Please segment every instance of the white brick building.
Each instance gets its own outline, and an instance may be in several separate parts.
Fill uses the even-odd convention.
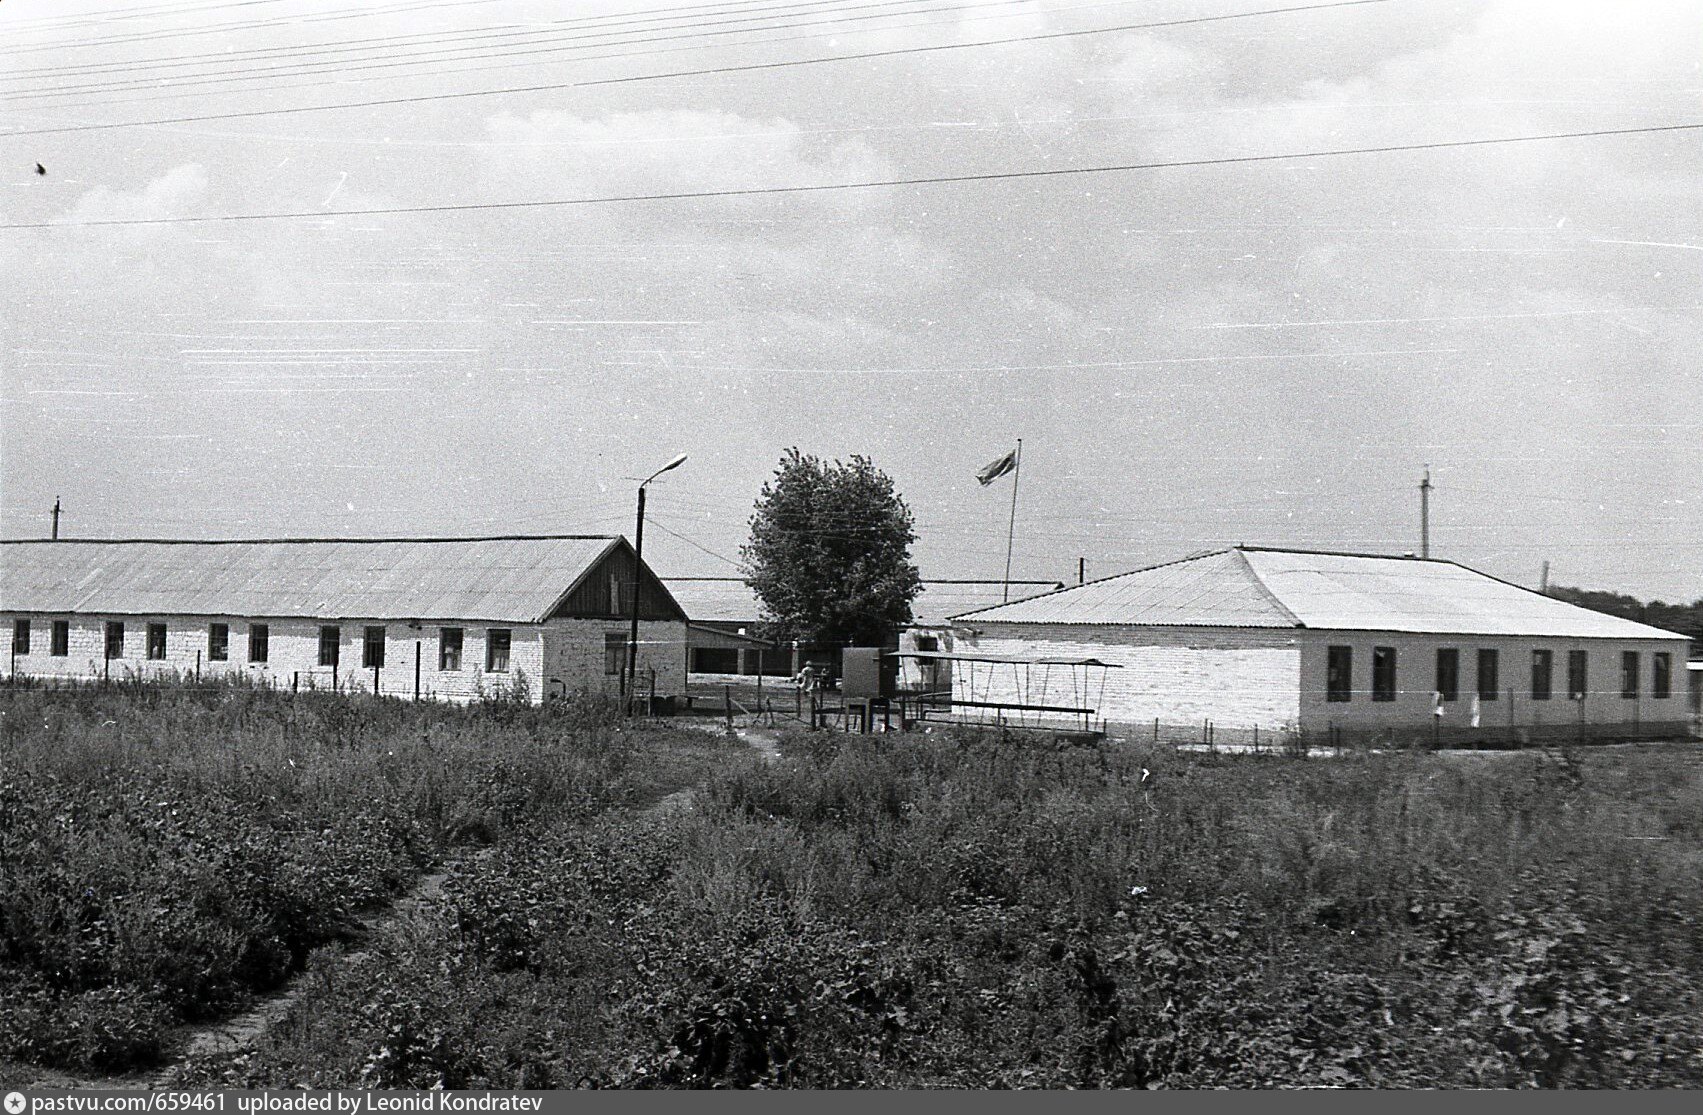
[[[954,698],[994,705],[1089,705],[1114,734],[1169,738],[1232,741],[1300,735],[1313,740],[1467,742],[1517,739],[1658,737],[1686,734],[1685,668],[1689,643],[1684,636],[1571,605],[1447,561],[1236,547],[954,617],[960,666],[954,677]],[[1059,670],[1043,685],[1040,661],[1094,659],[1116,668]]]
[[[680,693],[685,689],[685,616],[649,568],[640,570],[625,538],[604,536],[518,536],[468,539],[197,541],[41,541],[0,543],[0,622],[10,674],[70,678],[243,675],[272,686],[366,691],[406,697],[469,700],[484,694],[521,693],[536,703],[556,694],[617,690],[625,657],[635,580],[641,585],[638,671],[645,689],[654,670],[657,693]]]

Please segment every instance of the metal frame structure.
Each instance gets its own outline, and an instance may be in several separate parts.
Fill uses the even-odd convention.
[[[964,697],[960,698],[957,683],[948,699],[952,722],[1042,730],[1066,730],[1103,735],[1106,725],[1098,713],[1103,704],[1107,671],[1124,667],[1092,658],[1039,657],[1030,658],[919,651],[911,652],[887,652],[890,657],[961,663]],[[995,677],[1009,668],[1017,702],[988,700]],[[1088,671],[1100,670],[1097,688]],[[960,710],[974,710],[965,716]],[[1055,678],[1061,688],[1054,690]]]

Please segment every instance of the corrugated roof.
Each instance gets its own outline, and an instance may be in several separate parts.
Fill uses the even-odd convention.
[[[1258,578],[1306,627],[1495,635],[1532,635],[1563,638],[1674,638],[1675,633],[1571,604],[1503,581],[1449,561],[1252,549],[1243,552]]]
[[[1235,551],[1224,551],[1101,579],[1022,601],[959,615],[954,618],[1023,623],[1076,624],[1125,624],[1254,627],[1292,627],[1296,622],[1264,591]]]
[[[0,610],[8,612],[61,612],[118,615],[192,615],[397,620],[483,620],[521,623],[540,622],[592,566],[621,541],[615,536],[517,536],[467,539],[344,539],[227,541],[45,541],[0,543]]]
[[[664,577],[665,584],[691,619],[698,622],[754,623],[760,615],[760,605],[755,593],[742,579],[734,577]],[[972,609],[1001,603],[1002,582],[998,580],[923,580],[922,590],[913,602],[913,624],[919,626],[944,626],[951,616]],[[1011,598],[1017,600],[1062,587],[1058,581],[1011,581]]]
[[[754,592],[744,580],[734,577],[669,577],[662,580],[692,622],[753,623],[759,617],[760,606]]]
[[[1486,575],[1449,561],[1247,547],[1215,552],[1104,579],[1018,603],[966,613],[954,618],[979,622],[1234,627],[1285,627],[1475,635],[1521,635],[1560,638],[1678,638],[1674,633],[1579,607]]]

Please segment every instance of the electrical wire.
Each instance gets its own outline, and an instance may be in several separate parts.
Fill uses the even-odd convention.
[[[848,190],[1029,180],[1153,170],[1264,163],[1302,159],[1456,149],[1561,140],[1685,132],[1703,129],[1701,122],[1584,131],[1414,143],[1110,165],[917,177],[808,185],[777,186],[521,201],[387,207],[350,210],[289,211],[244,214],[7,223],[0,230],[112,227],[333,218],[338,217],[494,211],[772,195],[796,195]]]
[[[436,42],[470,42],[495,39],[528,39],[558,34],[552,29],[508,30],[470,29],[369,37],[299,45],[259,47],[233,51],[218,51],[156,59],[85,63],[12,70],[0,79],[12,81],[44,76],[97,76],[106,72],[134,73],[138,71],[277,60],[276,54],[298,59],[329,55],[388,50],[384,43],[405,47],[424,46]],[[698,24],[684,23],[679,27],[714,26],[730,22],[756,22],[773,17],[775,12],[801,8],[822,8],[829,12],[908,6],[931,0],[874,0],[868,3],[848,5],[842,0],[796,0],[767,8],[745,9],[767,13],[741,19]],[[673,21],[689,17],[665,16],[608,23],[613,27]],[[968,7],[1032,4],[1038,0],[988,0]],[[551,27],[582,22],[578,20],[551,21]],[[796,12],[781,19],[803,14],[816,15],[822,12]],[[1125,4],[1134,0],[1114,0]]]
[[[967,43],[953,43],[891,49],[882,51],[644,75],[441,94],[426,94],[331,105],[301,106],[134,121],[29,128],[0,133],[0,138],[29,135],[61,134],[129,127],[166,125],[440,101],[517,93],[546,91],[792,67],[1013,44],[1211,23],[1250,18],[1388,3],[1393,0],[1336,0],[1330,2],[1220,15],[1027,35]]]
[[[839,16],[789,23],[773,23],[768,15],[685,25],[661,29],[680,33],[635,37],[629,32],[601,30],[556,36],[543,42],[569,45],[520,44],[484,54],[472,53],[485,47],[445,46],[409,54],[398,50],[376,59],[357,58],[308,63],[290,61],[270,66],[249,65],[215,74],[183,75],[174,79],[152,78],[67,85],[43,90],[5,93],[0,99],[9,100],[88,95],[143,87],[151,89],[177,89],[333,73],[341,75],[442,63],[558,54],[610,46],[707,39],[765,31],[828,26],[918,14],[936,14],[1029,3],[1033,0],[979,0],[973,3],[926,9]],[[830,10],[851,11],[860,8],[915,4],[926,0],[882,0],[878,3]],[[757,27],[727,27],[723,25],[757,23]],[[584,40],[612,40],[605,42],[588,42]]]

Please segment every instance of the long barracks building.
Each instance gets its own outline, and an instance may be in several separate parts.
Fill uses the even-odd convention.
[[[395,696],[464,700],[495,693],[523,694],[534,702],[580,690],[611,691],[618,687],[627,647],[632,594],[637,591],[641,617],[637,669],[647,689],[654,670],[658,693],[685,690],[686,617],[667,590],[620,536],[512,536],[481,538],[350,539],[226,541],[0,541],[0,613],[10,674],[82,679],[241,674],[268,685],[375,691]]]

